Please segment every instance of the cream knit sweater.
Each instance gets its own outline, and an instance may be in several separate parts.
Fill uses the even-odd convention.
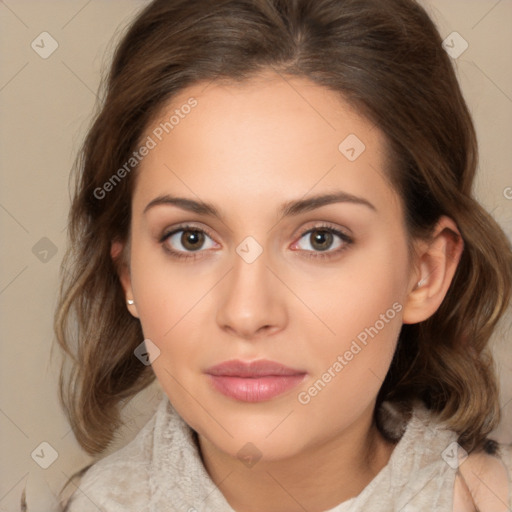
[[[172,407],[165,395],[156,412],[131,443],[94,464],[84,476],[68,505],[68,512],[234,512],[208,475],[202,463],[193,432]],[[325,512],[415,512],[420,511],[453,512],[454,488],[458,465],[462,467],[466,462],[456,442],[456,434],[433,421],[429,411],[419,402],[414,405],[412,416],[393,428],[400,438],[387,464],[361,493]],[[508,490],[502,488],[501,496],[497,496],[492,512],[512,511],[512,445],[499,445],[498,457],[507,469]]]

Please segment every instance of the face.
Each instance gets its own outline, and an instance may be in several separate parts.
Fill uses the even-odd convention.
[[[385,141],[382,133],[333,93],[304,79],[264,75],[242,84],[197,84],[183,91],[144,134],[156,143],[140,163],[133,199],[128,272],[122,278],[127,297],[135,300],[130,312],[141,320],[144,335],[155,347],[154,372],[176,410],[190,426],[224,452],[235,456],[249,441],[268,459],[285,458],[345,432],[372,406],[391,362],[402,323],[403,305],[412,282],[401,200],[387,179]],[[161,129],[175,115],[171,128]]]

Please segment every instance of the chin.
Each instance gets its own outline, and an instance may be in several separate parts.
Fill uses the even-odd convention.
[[[214,420],[209,417],[190,418],[187,422],[193,429],[224,453],[237,458],[243,462],[246,458],[271,462],[294,456],[304,448],[307,443],[308,436],[305,428],[292,420],[293,415],[293,407],[288,407],[285,412],[264,415],[260,413],[250,414],[246,410],[237,414],[223,415],[217,408],[215,418],[222,426],[226,426],[226,431]]]

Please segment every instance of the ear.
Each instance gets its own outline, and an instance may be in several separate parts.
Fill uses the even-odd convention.
[[[403,320],[404,324],[413,324],[425,320],[434,314],[442,303],[454,276],[464,248],[464,243],[455,222],[448,217],[442,216],[436,225],[431,239],[417,243],[416,259],[410,285],[410,290],[404,307]]]
[[[122,286],[125,294],[125,298],[128,310],[133,317],[139,318],[132,288],[131,281],[130,268],[123,254],[126,245],[119,241],[115,241],[111,243],[111,249],[110,254],[116,268]],[[132,305],[127,301],[133,301]]]

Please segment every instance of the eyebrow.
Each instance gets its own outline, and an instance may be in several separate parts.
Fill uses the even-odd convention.
[[[309,198],[289,201],[283,204],[279,209],[280,218],[288,216],[294,216],[328,205],[338,203],[346,203],[365,206],[377,213],[376,207],[366,199],[344,192],[337,192],[326,194],[313,196]],[[162,205],[173,205],[184,210],[203,215],[213,216],[222,219],[220,211],[211,203],[173,196],[167,194],[159,196],[148,203],[143,212],[144,214],[149,210],[154,207]]]

